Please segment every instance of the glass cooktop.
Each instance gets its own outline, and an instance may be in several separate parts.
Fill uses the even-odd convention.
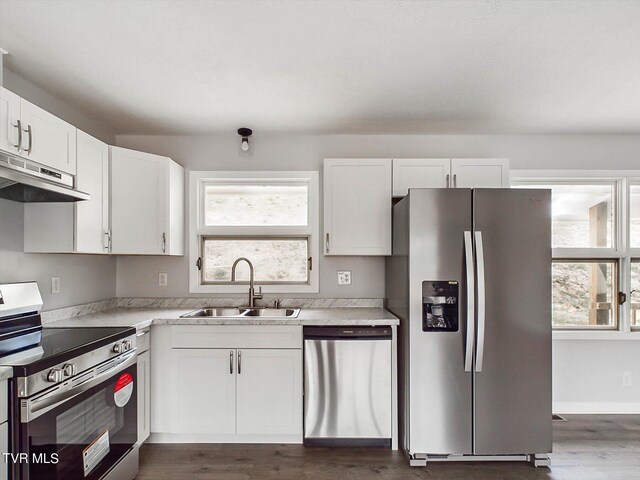
[[[14,376],[28,376],[96,349],[137,333],[134,327],[98,327],[58,328],[44,327],[41,332],[41,337],[39,342],[28,349],[0,358],[0,365],[12,366],[14,370]]]

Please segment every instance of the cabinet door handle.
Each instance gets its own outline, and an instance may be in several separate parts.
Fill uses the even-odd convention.
[[[326,251],[328,254],[330,250],[330,234],[328,233],[326,233],[326,239],[325,243]]]
[[[450,188],[450,174],[446,174],[446,188]]]
[[[28,148],[24,150],[26,151],[28,155],[30,155],[32,151],[33,137],[32,125],[28,125],[26,130],[25,130],[29,135]]]
[[[162,235],[162,252],[165,253],[166,253],[166,233],[163,232]]]
[[[233,374],[233,350],[231,350],[229,354],[229,373],[232,374]]]
[[[110,230],[106,230],[104,234],[105,238],[105,242],[104,247],[109,253],[111,250],[111,232]]]
[[[16,125],[12,125],[18,129],[18,135],[17,144],[12,144],[13,146],[17,148],[18,152],[20,152],[21,148],[22,138],[22,134],[23,132],[21,120],[18,119]]]
[[[241,352],[242,351],[238,350],[238,373],[240,376],[241,372]]]
[[[454,174],[453,177],[453,187],[456,188],[457,188],[457,174]]]

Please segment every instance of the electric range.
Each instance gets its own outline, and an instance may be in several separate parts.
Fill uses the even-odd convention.
[[[137,437],[137,375],[136,330],[128,327],[68,328],[43,327],[40,314],[42,301],[36,282],[0,285],[0,366],[12,367],[13,373],[8,385],[8,433],[9,455],[5,455],[10,478],[22,480],[50,479],[81,480],[127,480],[135,478],[138,464]]]

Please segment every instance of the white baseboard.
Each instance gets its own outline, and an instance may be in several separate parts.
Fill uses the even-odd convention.
[[[553,402],[553,412],[557,414],[640,414],[640,402]]]

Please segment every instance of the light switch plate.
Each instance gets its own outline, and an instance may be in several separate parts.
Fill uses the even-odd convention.
[[[61,278],[57,276],[53,276],[52,278],[51,276],[51,293],[53,294],[57,294],[61,292]]]
[[[337,272],[338,276],[338,285],[351,285],[351,271],[339,271]]]
[[[160,272],[159,275],[158,279],[159,283],[159,286],[164,287],[166,287],[168,284],[168,274],[165,272]]]

